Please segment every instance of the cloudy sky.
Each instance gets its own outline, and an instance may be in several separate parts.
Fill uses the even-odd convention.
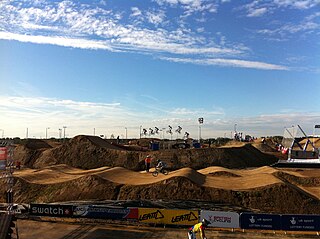
[[[138,138],[140,129],[157,127],[166,131],[170,125],[175,129],[180,126],[194,138],[198,138],[199,130],[198,118],[203,117],[205,122],[201,126],[202,137],[230,137],[234,129],[255,136],[282,135],[284,127],[300,124],[307,133],[312,133],[314,125],[320,122],[320,0],[152,0],[148,1],[122,0],[53,1],[39,0],[1,0],[0,8],[0,137],[26,137],[27,128],[29,137],[59,137],[59,129],[66,125],[66,134],[69,138],[79,134],[90,134]],[[169,135],[160,133],[159,137],[169,138]]]

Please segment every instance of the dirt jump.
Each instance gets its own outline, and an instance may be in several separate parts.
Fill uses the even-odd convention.
[[[274,163],[285,156],[275,150],[274,142],[270,140],[264,143],[258,140],[249,143],[232,141],[221,147],[178,149],[161,149],[153,151],[147,150],[143,144],[147,144],[147,140],[140,141],[139,145],[122,145],[98,137],[80,135],[66,142],[56,142],[32,139],[22,144],[15,144],[14,159],[21,162],[22,168],[14,172],[14,202],[20,203],[89,202],[143,202],[145,206],[158,206],[168,208],[186,208],[195,207],[208,210],[224,209],[230,211],[241,212],[248,211],[262,213],[291,214],[320,214],[320,171],[316,169],[290,169],[269,167]],[[62,223],[65,229],[64,234],[57,229],[55,238],[67,238],[80,228],[85,228],[84,238],[106,238],[104,233],[111,230],[108,226],[69,224]],[[144,164],[144,159],[149,153],[154,159],[161,159],[168,164],[169,175],[160,174],[156,177],[152,176],[153,169],[147,173]],[[170,235],[170,238],[185,238],[185,230],[175,229],[175,236],[167,231],[147,228],[146,235],[156,238],[165,235]],[[41,239],[42,232],[29,229],[35,226],[38,222],[22,220],[21,234]],[[119,239],[130,234],[129,238],[140,238],[141,229],[137,235],[133,227],[125,235],[123,231],[114,232]],[[2,179],[0,190],[0,202],[5,202],[5,186]],[[43,228],[59,228],[59,224],[53,225],[49,222],[42,222]],[[224,238],[228,235],[213,231],[211,235],[217,238]],[[270,238],[266,235],[250,234],[250,238]],[[247,238],[244,234],[237,235],[233,234],[230,238]],[[102,231],[103,235],[97,232]]]

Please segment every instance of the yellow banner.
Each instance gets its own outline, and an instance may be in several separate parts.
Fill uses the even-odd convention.
[[[199,219],[199,214],[197,210],[186,210],[164,209],[160,209],[152,208],[154,209],[146,208],[139,208],[139,220],[140,222],[149,223],[161,224],[182,225],[192,225],[198,223]]]

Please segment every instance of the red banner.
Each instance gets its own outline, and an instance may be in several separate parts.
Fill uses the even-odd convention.
[[[7,158],[7,154],[8,152],[6,147],[0,147],[0,160],[6,160]]]

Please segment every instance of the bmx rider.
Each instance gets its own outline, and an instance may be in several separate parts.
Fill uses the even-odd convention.
[[[202,239],[206,239],[205,234],[205,228],[211,223],[208,220],[204,219],[203,218],[201,222],[196,224],[190,228],[189,229],[188,235],[188,239],[196,239],[196,233],[198,233],[199,231],[200,237]]]

